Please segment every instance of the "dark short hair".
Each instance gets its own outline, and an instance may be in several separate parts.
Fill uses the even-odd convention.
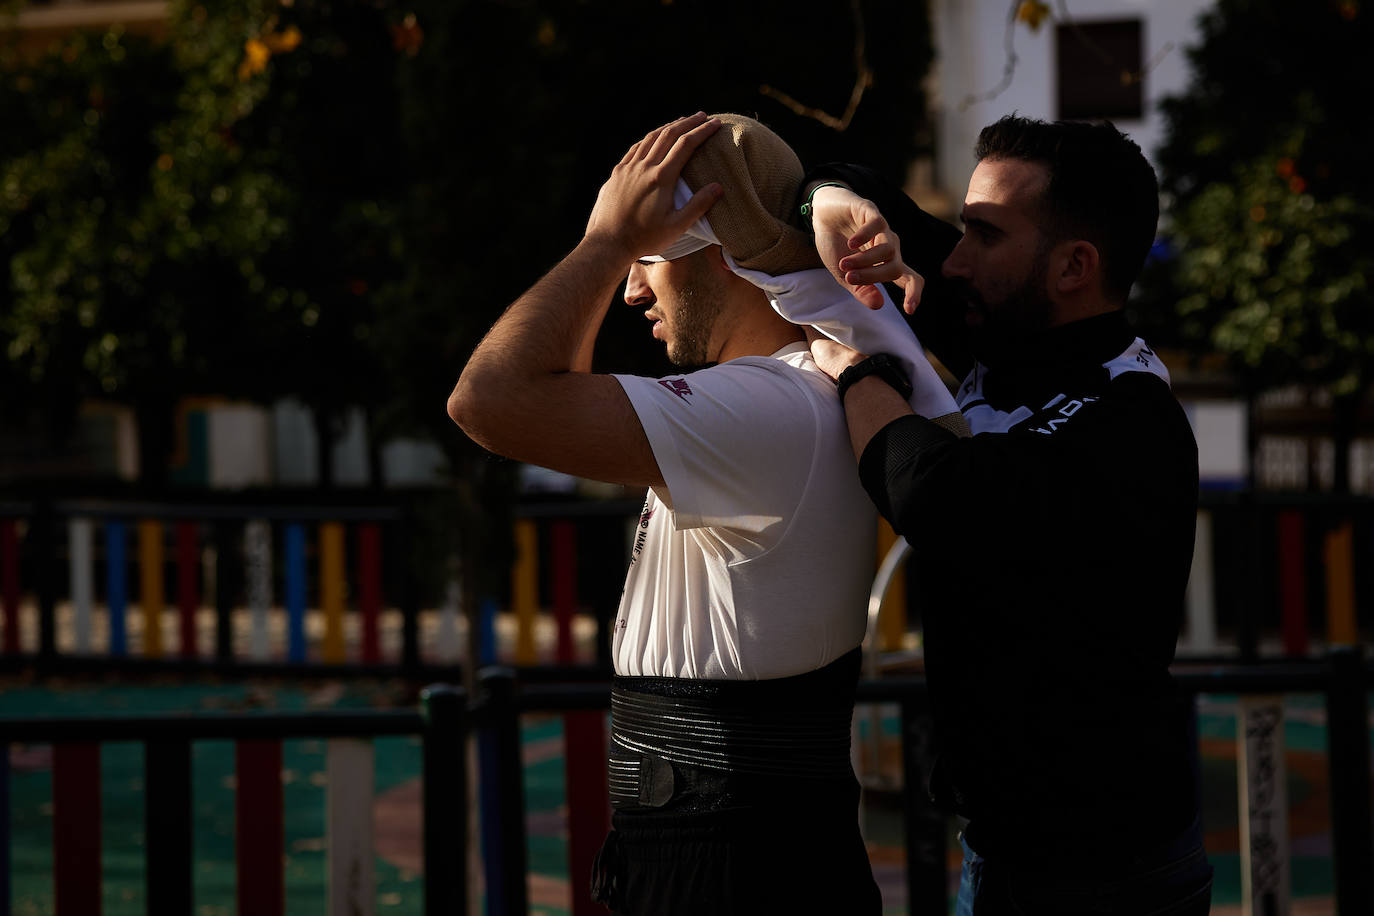
[[[1099,249],[1105,292],[1124,303],[1154,241],[1159,213],[1159,195],[1156,174],[1136,143],[1109,122],[1044,121],[1009,115],[981,130],[975,150],[978,160],[1014,159],[1045,164],[1050,176],[1044,199],[1044,232],[1055,241],[1082,238]]]

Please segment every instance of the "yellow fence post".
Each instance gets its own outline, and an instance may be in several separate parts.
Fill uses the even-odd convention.
[[[1324,546],[1327,593],[1327,641],[1330,646],[1343,646],[1354,645],[1359,642],[1355,608],[1353,576],[1353,526],[1348,520],[1326,535]]]
[[[322,658],[326,663],[337,664],[345,662],[344,609],[345,576],[344,571],[344,526],[338,522],[322,522],[319,527],[320,549],[320,602],[324,625],[324,633],[321,648]]]
[[[512,606],[516,619],[515,661],[517,665],[531,665],[537,662],[534,629],[538,606],[538,543],[536,523],[529,518],[515,521],[514,529],[516,554],[512,570]]]
[[[162,654],[161,622],[164,605],[164,575],[163,526],[160,521],[145,519],[138,522],[140,567],[140,604],[143,620],[143,648],[145,657],[160,658]]]

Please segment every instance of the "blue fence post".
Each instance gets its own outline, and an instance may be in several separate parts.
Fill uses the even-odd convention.
[[[482,708],[479,736],[481,827],[488,916],[523,916],[528,910],[526,879],[527,865],[523,769],[521,757],[519,713],[515,703],[515,671],[504,666],[483,669],[478,675]]]
[[[468,729],[467,694],[460,686],[434,685],[421,691],[421,708],[424,721],[423,744],[423,849],[425,880],[425,916],[463,916],[467,913],[468,893],[467,875],[468,861],[468,779],[466,745]]]
[[[497,614],[497,602],[493,599],[488,597],[481,599],[479,613],[479,664],[485,665],[497,663],[498,659],[496,631],[495,623]]]
[[[305,549],[305,531],[303,523],[293,522],[285,526],[285,598],[288,628],[288,662],[301,663],[306,660],[305,616],[306,590]]]
[[[1333,648],[1328,656],[1331,680],[1327,694],[1328,746],[1332,808],[1331,814],[1336,910],[1340,915],[1374,913],[1374,875],[1370,872],[1374,858],[1374,826],[1371,809],[1368,681],[1361,645]]]
[[[127,608],[127,563],[126,546],[127,528],[123,521],[110,519],[105,526],[106,582],[106,597],[109,632],[109,654],[113,657],[121,657],[127,654],[126,614]]]

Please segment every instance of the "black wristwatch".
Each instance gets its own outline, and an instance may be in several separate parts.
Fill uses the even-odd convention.
[[[887,353],[879,353],[870,356],[841,372],[836,381],[838,396],[842,402],[849,387],[858,381],[870,375],[876,375],[897,392],[905,400],[909,400],[913,387],[898,361]]]

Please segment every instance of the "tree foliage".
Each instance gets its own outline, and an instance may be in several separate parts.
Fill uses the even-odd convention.
[[[11,28],[0,39],[0,264],[0,372],[10,408],[22,403],[59,433],[82,399],[98,394],[139,407],[146,476],[158,478],[173,402],[184,394],[219,394],[267,401],[293,394],[315,407],[327,426],[349,406],[365,407],[376,435],[424,434],[443,444],[459,477],[478,477],[493,470],[446,420],[443,399],[477,339],[504,307],[577,241],[597,189],[627,145],[657,123],[698,109],[740,111],[759,117],[790,139],[808,164],[840,157],[865,161],[896,175],[928,141],[921,84],[931,59],[925,3],[829,0],[799,16],[791,3],[555,0],[172,0],[164,41],[110,31],[70,34],[38,58],[22,53]],[[609,367],[647,371],[663,365],[643,330],[627,318],[610,320],[599,359]],[[796,107],[844,113],[861,73],[867,73],[859,102],[842,133]]]
[[[1182,339],[1224,353],[1254,389],[1300,382],[1329,391],[1339,402],[1363,396],[1374,377],[1374,192],[1374,178],[1364,161],[1374,139],[1371,122],[1357,107],[1374,89],[1370,68],[1356,66],[1374,38],[1372,9],[1356,0],[1324,0],[1301,7],[1254,0],[1221,0],[1200,21],[1201,42],[1189,52],[1193,75],[1187,92],[1164,103],[1169,138],[1160,154],[1161,184],[1171,203],[1166,239],[1171,255],[1164,263]]]

